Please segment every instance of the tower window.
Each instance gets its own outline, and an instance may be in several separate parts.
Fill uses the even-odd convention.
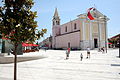
[[[56,21],[56,25],[58,22],[59,21]]]
[[[65,32],[67,32],[67,25],[65,28]]]
[[[53,20],[53,25],[55,25],[54,22]]]
[[[77,29],[76,22],[74,25],[74,29]]]
[[[59,20],[57,24],[59,25]]]

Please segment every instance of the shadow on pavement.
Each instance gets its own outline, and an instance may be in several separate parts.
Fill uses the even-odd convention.
[[[115,56],[118,58],[120,58],[119,56]]]
[[[120,66],[120,64],[111,64],[111,66]]]
[[[30,57],[26,56],[28,57],[19,57],[17,58],[17,62],[21,62],[34,60],[46,58],[47,57],[39,56],[28,56]],[[0,57],[0,64],[9,64],[14,62],[14,57]]]

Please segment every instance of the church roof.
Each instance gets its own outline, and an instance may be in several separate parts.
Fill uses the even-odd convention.
[[[105,18],[105,15],[106,17],[107,22],[109,19],[106,15],[103,14],[95,8],[94,11],[91,12],[91,14],[92,14],[94,18],[98,19],[99,17],[99,19],[102,18],[100,19]],[[81,14],[76,17],[85,18],[87,17],[87,13],[83,13],[85,14]]]
[[[55,18],[59,17],[58,12],[56,7],[55,12],[53,17]]]

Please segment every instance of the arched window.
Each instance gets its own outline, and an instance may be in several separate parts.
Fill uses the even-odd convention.
[[[53,20],[53,25],[55,25],[54,22]]]
[[[59,20],[57,24],[59,25]]]
[[[59,21],[56,21],[56,25],[58,22]]]
[[[77,26],[75,22],[74,27],[74,29],[77,29]]]
[[[65,32],[67,32],[67,25],[65,28]]]

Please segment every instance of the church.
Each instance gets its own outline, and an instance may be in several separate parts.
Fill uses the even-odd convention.
[[[76,19],[70,21],[64,24],[60,24],[60,20],[61,20],[59,15],[58,12],[57,8],[56,7],[55,11],[52,21],[52,48],[57,49],[61,48],[64,49],[68,48],[69,46],[72,49],[81,49],[83,50],[87,48],[88,46],[91,49],[105,47],[107,47],[107,21],[110,19],[105,15],[104,15],[99,11],[95,8],[91,12],[91,14],[94,18],[94,20],[92,20],[88,19],[87,13],[82,14],[78,15]]]

